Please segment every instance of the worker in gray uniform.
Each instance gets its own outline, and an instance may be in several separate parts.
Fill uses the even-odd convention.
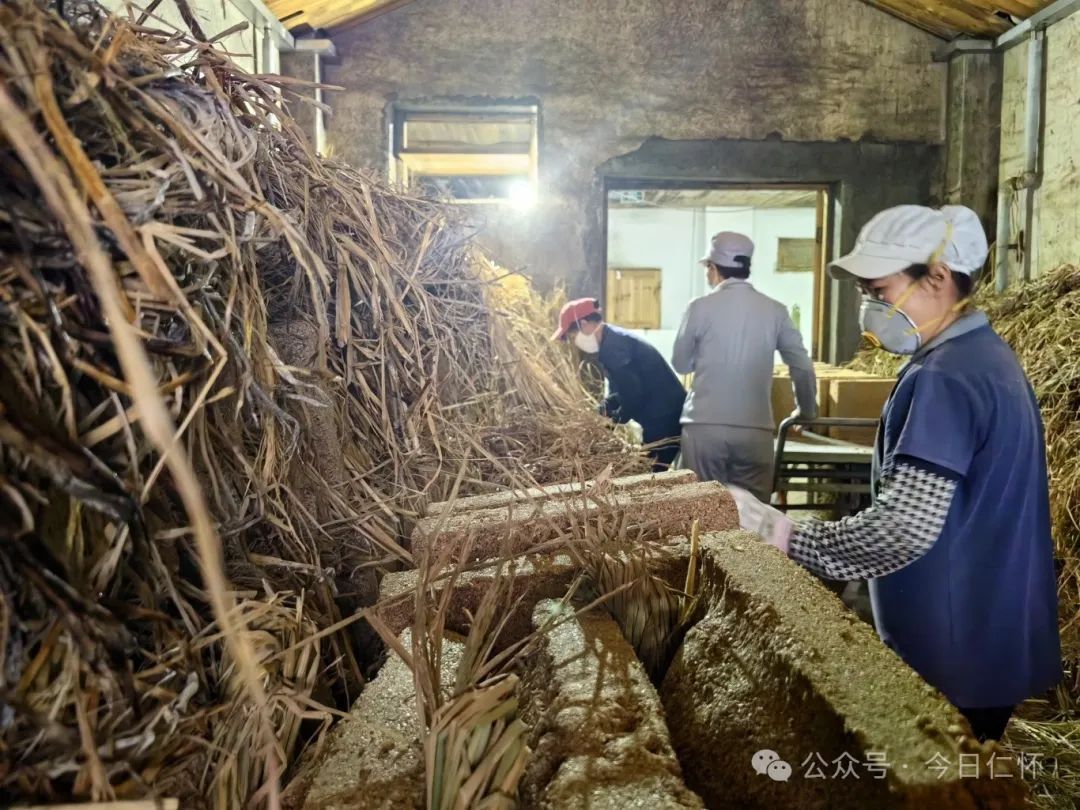
[[[691,469],[703,480],[715,480],[740,486],[768,504],[772,489],[774,452],[771,390],[776,350],[789,368],[797,403],[796,414],[810,419],[817,415],[816,384],[813,364],[784,305],[755,290],[749,281],[754,244],[747,236],[732,232],[719,232],[713,237],[709,253],[702,259],[712,291],[692,301],[684,316],[674,344],[672,363],[678,373],[694,375],[681,417],[683,466]]]

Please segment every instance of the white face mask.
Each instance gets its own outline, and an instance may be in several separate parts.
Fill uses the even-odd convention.
[[[595,333],[586,335],[579,330],[574,336],[573,340],[578,349],[587,354],[597,354],[599,351],[599,342]]]
[[[860,324],[863,335],[873,344],[891,353],[899,355],[913,355],[920,347],[922,342],[918,327],[908,315],[897,306],[892,306],[883,301],[867,297],[863,299],[860,314]]]

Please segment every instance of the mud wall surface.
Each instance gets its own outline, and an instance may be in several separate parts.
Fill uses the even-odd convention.
[[[708,142],[720,152],[740,147],[746,158],[732,163],[694,166],[687,175],[663,160],[651,160],[643,176],[713,182],[829,182],[842,187],[835,215],[839,250],[849,248],[859,227],[880,208],[896,202],[927,202],[940,175],[936,146],[942,144],[947,66],[931,61],[938,39],[856,0],[687,0],[677,3],[625,0],[571,3],[560,0],[417,0],[364,23],[331,31],[340,59],[326,66],[323,81],[346,89],[326,94],[334,112],[328,125],[329,150],[335,157],[382,172],[389,168],[388,111],[394,102],[425,106],[521,103],[539,106],[538,160],[539,200],[524,213],[505,206],[470,206],[484,244],[504,266],[524,270],[543,287],[563,281],[573,294],[602,294],[605,260],[605,188],[609,180],[630,177],[609,171],[608,161],[635,153],[648,141]],[[901,145],[884,165],[868,166],[866,149]],[[770,147],[798,143],[808,147],[793,160]],[[834,317],[853,319],[856,307],[845,300]],[[898,169],[899,186],[882,178]],[[842,340],[841,350],[854,350],[855,342]],[[739,144],[765,144],[760,152]],[[830,149],[841,157],[830,165]]]

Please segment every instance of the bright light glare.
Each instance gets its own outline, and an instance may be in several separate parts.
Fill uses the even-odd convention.
[[[535,187],[531,182],[523,180],[519,180],[512,183],[508,190],[508,201],[511,206],[520,211],[530,210],[535,204],[537,196]]]

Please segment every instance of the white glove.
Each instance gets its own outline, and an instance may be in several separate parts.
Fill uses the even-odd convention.
[[[791,532],[794,525],[793,521],[780,511],[759,501],[753,494],[737,486],[724,485],[735,500],[738,510],[741,528],[759,534],[765,542],[778,548],[786,554],[788,549]]]

